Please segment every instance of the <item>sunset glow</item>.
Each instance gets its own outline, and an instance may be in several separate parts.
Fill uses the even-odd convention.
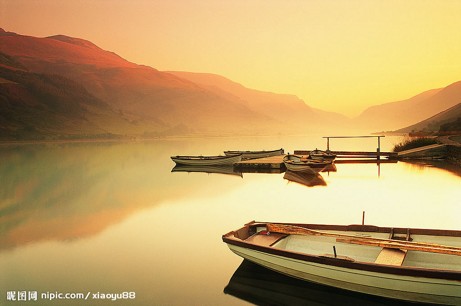
[[[406,99],[423,91],[446,86],[461,79],[461,42],[459,38],[461,1],[425,1],[421,0],[397,1],[354,0],[350,1],[315,0],[297,1],[242,1],[202,1],[92,0],[70,1],[40,0],[2,0],[0,4],[0,27],[19,34],[43,37],[60,34],[87,39],[106,50],[112,51],[130,61],[163,70],[172,70],[215,73],[254,89],[296,95],[313,107],[355,116],[369,106]]]

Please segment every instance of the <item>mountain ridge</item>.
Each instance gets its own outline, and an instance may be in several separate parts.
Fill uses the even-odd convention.
[[[403,125],[403,127],[413,125],[448,109],[461,102],[461,80],[450,84],[442,88],[428,90],[423,92],[408,99],[372,106],[367,109],[354,119],[355,124],[364,126],[368,126],[373,129],[382,131],[401,130]]]
[[[108,134],[126,135],[140,137],[195,133],[204,134],[263,133],[284,127],[266,116],[250,110],[246,106],[231,99],[223,97],[192,82],[167,73],[161,72],[154,68],[131,63],[111,52],[103,50],[89,42],[60,35],[49,38],[36,38],[3,31],[0,36],[0,52],[1,64],[2,93],[0,102],[3,109],[11,109],[16,94],[21,102],[15,105],[24,107],[23,112],[26,116],[21,115],[21,111],[17,108],[9,115],[16,115],[10,118],[2,116],[0,124],[4,129],[4,134],[14,138],[21,137],[21,130],[28,126],[29,130],[46,137],[53,133],[52,129],[44,129],[37,120],[32,121],[36,126],[30,127],[31,122],[27,122],[26,118],[32,116],[25,100],[29,99],[42,109],[47,109],[47,98],[56,101],[64,98],[58,89],[45,83],[51,81],[50,76],[56,75],[63,79],[61,91],[68,91],[67,100],[79,106],[79,93],[67,87],[79,84],[86,90],[88,99],[103,107],[94,114],[95,110],[87,105],[78,129],[67,126],[62,130],[63,124],[55,125],[54,137],[63,137],[63,134],[88,134],[88,127],[97,127],[94,132],[98,134],[103,130]],[[57,122],[52,117],[57,114],[39,112],[45,122]],[[65,113],[59,113],[59,123],[65,122]],[[6,87],[8,82],[18,83],[14,89]],[[99,121],[92,120],[99,117]]]
[[[169,71],[167,72],[191,81],[212,91],[221,96],[234,97],[252,110],[270,117],[285,124],[290,124],[297,128],[306,127],[307,121],[313,125],[328,125],[333,121],[344,126],[348,120],[347,117],[336,113],[328,112],[319,109],[315,109],[308,105],[294,94],[281,94],[258,90],[248,88],[241,84],[222,76],[210,73],[204,73],[177,71]]]
[[[408,99],[371,107],[352,120],[342,115],[311,107],[295,95],[274,93],[248,88],[223,76],[210,73],[199,73],[179,71],[160,71],[155,68],[130,62],[113,52],[104,50],[90,41],[59,34],[43,38],[22,35],[0,29],[0,108],[11,116],[0,116],[0,128],[3,138],[39,137],[43,138],[108,136],[113,137],[153,137],[173,135],[270,135],[288,133],[296,134],[316,132],[345,133],[358,126],[361,131],[394,130],[427,118],[453,105],[461,94],[461,82],[456,82],[444,88],[430,90]],[[31,105],[35,107],[42,120],[33,120],[34,110]],[[65,108],[76,111],[76,114],[65,113]],[[395,116],[396,112],[404,116]]]
[[[443,125],[451,124],[461,119],[461,103],[459,103],[437,114],[410,126],[400,129],[395,132],[400,133],[424,133],[431,134],[438,133]],[[453,132],[461,132],[461,131],[450,131]]]

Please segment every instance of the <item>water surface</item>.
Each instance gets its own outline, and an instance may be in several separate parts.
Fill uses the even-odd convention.
[[[248,149],[252,150],[284,148],[291,152],[296,149],[325,148],[325,140],[318,136],[186,139],[185,138],[139,142],[12,145],[0,146],[0,290],[0,305],[32,305],[34,301],[18,302],[6,301],[7,292],[68,293],[78,292],[91,293],[89,301],[62,300],[44,301],[48,305],[103,305],[110,301],[92,299],[93,294],[135,292],[135,299],[111,302],[115,305],[244,305],[248,302],[224,290],[243,260],[230,252],[220,236],[252,220],[313,223],[346,224],[361,223],[362,211],[366,211],[365,223],[383,226],[461,229],[459,218],[461,214],[461,177],[458,170],[444,163],[399,163],[336,164],[337,172],[321,173],[322,184],[307,186],[284,178],[285,173],[248,173],[226,174],[191,172],[172,172],[174,165],[169,155],[216,155],[225,150]],[[336,141],[329,145],[337,150],[376,150],[376,140]],[[389,137],[382,140],[382,150],[388,150],[397,140]]]

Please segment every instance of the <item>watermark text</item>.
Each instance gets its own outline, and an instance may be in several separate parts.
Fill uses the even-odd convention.
[[[113,301],[124,300],[134,300],[136,297],[136,293],[131,291],[117,292],[119,293],[111,292],[56,292],[41,292],[30,290],[29,291],[23,290],[10,290],[6,292],[6,302],[32,301],[47,300],[47,301],[60,300],[109,300]]]

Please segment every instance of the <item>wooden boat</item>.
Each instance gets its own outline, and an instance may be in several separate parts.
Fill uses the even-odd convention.
[[[262,150],[264,151],[231,151],[233,150],[227,151],[223,151],[226,156],[242,154],[242,159],[251,159],[267,157],[272,156],[276,156],[284,154],[284,149],[282,148],[280,149],[268,151]]]
[[[304,281],[281,274],[253,263],[244,259],[229,281],[228,285],[224,288],[224,292],[254,305],[287,305],[291,306],[312,305],[332,306],[345,305],[387,306],[396,306],[396,300],[354,292],[335,288],[319,284]],[[398,301],[398,306],[415,306],[415,303]]]
[[[232,155],[230,156],[171,156],[171,159],[178,165],[199,165],[203,166],[206,165],[210,166],[223,165],[232,165],[237,162],[241,161],[241,155]]]
[[[265,223],[253,221],[236,230],[222,236],[223,240],[235,254],[262,266],[293,277],[342,289],[389,298],[414,302],[448,305],[461,305],[461,231],[447,230],[394,228],[365,225],[334,225]]]
[[[288,154],[283,159],[284,164],[287,169],[291,171],[302,171],[314,173],[317,173],[323,170],[327,165],[331,164],[331,161],[325,161],[315,160],[302,156],[298,155],[294,155]]]
[[[334,160],[336,157],[335,153],[334,155],[330,150],[324,151],[320,150],[316,148],[315,150],[311,151],[310,151],[309,155],[312,159],[327,160]]]

